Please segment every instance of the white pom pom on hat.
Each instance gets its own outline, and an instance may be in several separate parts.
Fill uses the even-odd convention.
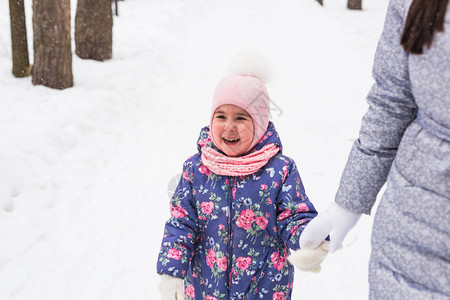
[[[251,51],[246,51],[238,54],[232,61],[230,65],[230,75],[222,79],[217,86],[213,98],[211,116],[211,125],[215,110],[222,105],[229,104],[235,105],[247,111],[252,118],[254,126],[254,134],[253,139],[248,151],[252,149],[260,140],[266,132],[269,123],[270,103],[270,99],[266,88],[264,84],[269,78],[270,70],[267,63],[261,55]],[[216,144],[213,138],[213,142]]]
[[[229,75],[235,74],[251,76],[255,77],[259,79],[265,84],[269,82],[271,78],[272,72],[271,68],[266,58],[261,54],[256,51],[248,49],[237,54],[231,61],[228,71]]]

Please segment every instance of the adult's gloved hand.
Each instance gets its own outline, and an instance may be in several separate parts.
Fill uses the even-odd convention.
[[[166,275],[161,275],[161,281],[159,287],[159,288],[161,295],[161,299],[164,300],[184,300],[184,283],[183,279]]]
[[[328,208],[323,213],[319,213],[319,215],[309,222],[300,237],[300,245],[301,249],[316,249],[325,239],[331,232],[330,252],[333,253],[340,247],[345,237],[350,229],[355,226],[362,214],[354,213],[339,206],[333,201]]]

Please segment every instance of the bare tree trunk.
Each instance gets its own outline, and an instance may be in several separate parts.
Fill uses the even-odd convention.
[[[75,33],[76,53],[80,58],[87,59],[92,59],[102,61],[112,58],[112,34],[113,18],[111,0],[78,0],[75,21]]]
[[[70,22],[70,0],[33,0],[33,18],[34,40],[34,65],[32,75],[32,82],[36,85],[43,85],[57,89],[64,89],[73,86],[72,63],[71,41]]]
[[[361,10],[362,8],[362,0],[348,0],[347,7],[350,9],[357,10]]]
[[[15,77],[24,77],[29,75],[30,69],[26,26],[25,17],[24,0],[9,0],[10,16],[11,30],[12,52],[12,57],[13,65],[12,72]]]

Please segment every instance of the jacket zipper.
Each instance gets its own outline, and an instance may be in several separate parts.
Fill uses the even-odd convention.
[[[232,279],[233,273],[232,275],[232,270],[233,248],[233,240],[234,224],[233,220],[234,216],[234,205],[233,189],[236,185],[236,178],[234,178],[234,183],[232,178],[230,178],[229,193],[228,192],[229,207],[229,236],[228,249],[228,253],[229,261],[228,259],[229,288],[229,293],[231,293]]]

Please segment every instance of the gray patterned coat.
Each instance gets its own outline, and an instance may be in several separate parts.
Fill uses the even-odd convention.
[[[354,212],[369,214],[383,183],[387,184],[375,217],[372,236],[372,251],[369,271],[370,299],[450,299],[450,14],[448,6],[444,26],[446,31],[436,35],[430,49],[424,47],[424,55],[410,55],[403,50],[399,43],[405,19],[412,0],[390,0],[383,32],[378,45],[373,70],[375,82],[368,96],[369,109],[363,118],[359,138],[355,142],[344,170],[336,197],[336,203]]]

